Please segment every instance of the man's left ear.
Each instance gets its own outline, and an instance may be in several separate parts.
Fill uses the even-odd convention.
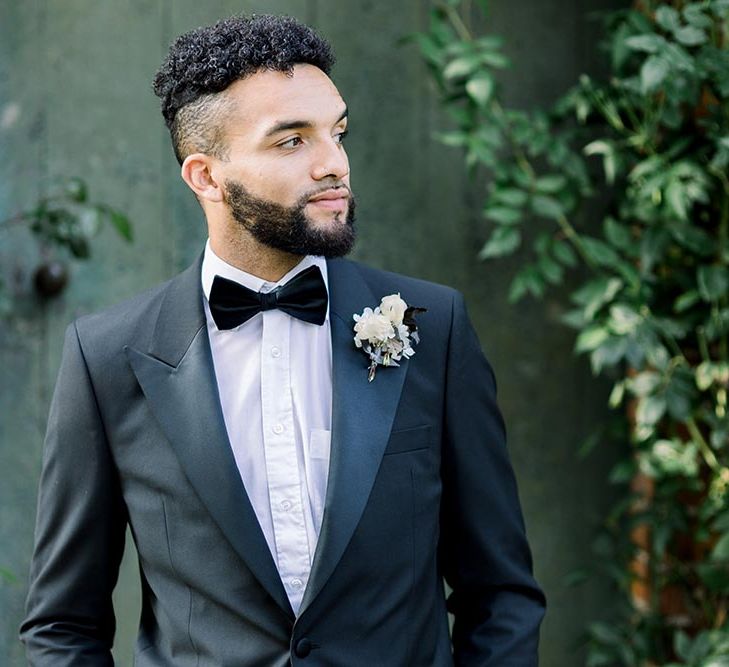
[[[181,167],[181,177],[200,200],[205,200],[218,203],[223,201],[223,191],[213,175],[212,162],[214,158],[204,153],[193,153],[186,157]]]

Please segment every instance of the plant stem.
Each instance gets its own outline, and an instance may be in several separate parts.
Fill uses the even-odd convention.
[[[463,21],[460,15],[453,6],[445,2],[439,2],[437,7],[446,13],[452,25],[463,41],[473,41],[473,38],[469,30]]]
[[[598,272],[599,268],[585,248],[579,235],[576,231],[574,227],[564,215],[561,215],[556,219],[560,227],[580,255],[586,265],[594,272]]]
[[[689,417],[685,422],[693,441],[699,446],[699,449],[705,461],[714,472],[720,472],[721,466],[715,454],[702,435],[694,417]]]

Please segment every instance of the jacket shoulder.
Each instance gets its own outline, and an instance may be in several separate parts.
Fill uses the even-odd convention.
[[[375,293],[378,293],[384,289],[392,289],[416,296],[425,295],[432,299],[449,303],[461,292],[450,286],[401,273],[373,267],[360,261],[347,259],[359,272]]]

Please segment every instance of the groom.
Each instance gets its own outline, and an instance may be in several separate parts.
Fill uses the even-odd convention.
[[[491,367],[482,353],[461,293],[448,287],[376,269],[345,259],[355,241],[354,208],[346,150],[347,107],[328,75],[334,59],[329,45],[310,29],[287,17],[234,17],[183,35],[172,46],[154,81],[184,180],[202,205],[210,238],[197,261],[179,276],[107,311],[81,318],[69,326],[46,435],[27,615],[20,631],[32,666],[110,666],[115,623],[111,600],[128,524],[139,556],[143,603],[134,663],[140,667],[318,665],[356,667],[476,665],[483,667],[537,666],[537,642],[546,599],[535,581]],[[376,356],[378,341],[387,343],[389,356]],[[447,611],[455,618],[451,639]],[[443,578],[453,590],[446,600]]]

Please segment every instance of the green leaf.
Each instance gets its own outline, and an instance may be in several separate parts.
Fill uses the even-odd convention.
[[[729,533],[724,533],[719,539],[712,550],[711,555],[711,559],[714,561],[729,561]]]
[[[591,238],[583,235],[581,240],[584,248],[593,261],[599,265],[613,268],[620,263],[620,258],[614,249],[609,245],[600,240]]]
[[[575,348],[576,352],[586,352],[594,350],[606,341],[610,336],[609,331],[604,327],[600,325],[592,325],[580,333],[576,341]]]
[[[666,403],[665,398],[658,396],[644,396],[638,402],[636,413],[637,423],[651,426],[656,424],[664,414],[666,410]]]
[[[130,221],[125,215],[113,210],[109,210],[109,221],[123,239],[129,242],[133,241],[133,230]]]
[[[623,400],[625,393],[625,389],[626,385],[625,381],[620,381],[615,384],[612,389],[608,401],[608,405],[614,409],[620,406]]]
[[[603,226],[604,235],[611,244],[621,249],[626,249],[633,246],[634,240],[629,227],[616,221],[613,217],[609,216],[604,219]]]
[[[535,187],[538,192],[545,194],[555,194],[562,190],[567,184],[567,180],[565,176],[561,174],[548,174],[536,179],[535,183]]]
[[[555,257],[564,265],[569,267],[573,267],[577,264],[577,259],[574,251],[568,241],[556,241],[553,245],[553,252]]]
[[[684,186],[682,182],[679,178],[674,178],[668,184],[665,191],[665,197],[668,205],[679,219],[686,221],[688,217],[687,213],[690,202],[688,200]]]
[[[519,274],[512,280],[509,291],[508,298],[509,303],[515,303],[525,296],[528,292],[526,280],[523,275]]]
[[[523,190],[516,188],[496,188],[492,194],[494,200],[511,207],[520,207],[526,204],[528,199],[528,194]]]
[[[573,293],[571,297],[574,302],[584,307],[585,320],[591,320],[603,305],[613,300],[613,299],[623,287],[623,282],[617,278],[598,278],[588,282]]]
[[[673,305],[674,312],[679,313],[683,313],[693,306],[700,298],[699,294],[697,290],[690,290],[680,295],[676,300]]]
[[[558,220],[564,215],[565,210],[560,201],[552,197],[541,195],[535,195],[531,201],[531,206],[534,213],[540,216],[549,219]]]
[[[437,67],[441,67],[444,61],[444,56],[442,48],[437,43],[430,35],[420,33],[416,33],[408,37],[415,40],[419,46],[420,50],[426,61]]]
[[[668,386],[667,385],[665,396],[668,412],[675,421],[681,423],[685,422],[691,415],[692,400],[694,392],[693,384],[689,384],[675,376]]]
[[[697,281],[700,294],[703,299],[708,302],[714,302],[725,296],[729,290],[729,272],[726,267],[714,265],[708,266],[704,265],[699,267],[697,274]]]
[[[528,264],[520,270],[515,278],[512,282],[509,294],[509,302],[513,303],[517,301],[528,293],[538,298],[542,296],[545,288],[545,284],[536,268]]]
[[[715,249],[715,241],[708,233],[699,227],[695,226],[695,222],[689,219],[686,223],[677,222],[669,225],[669,229],[673,238],[681,245],[698,254],[706,256],[714,255]]]
[[[602,372],[604,368],[614,366],[624,358],[628,348],[628,340],[624,337],[616,337],[614,336],[609,338],[591,353],[590,360],[593,374],[596,375]]]
[[[652,55],[643,64],[640,71],[641,91],[644,94],[649,94],[658,88],[664,81],[670,70],[669,66],[663,57]]]
[[[705,14],[703,10],[706,3],[687,3],[684,7],[682,12],[684,18],[690,25],[698,28],[707,29],[712,27],[712,19]]]
[[[461,147],[467,145],[469,141],[469,135],[467,132],[459,131],[450,131],[448,132],[438,132],[434,133],[435,138],[440,142],[447,146],[454,147]]]
[[[657,8],[655,12],[655,19],[659,26],[660,26],[667,31],[672,31],[680,27],[680,19],[678,11],[672,7],[663,5]]]
[[[71,178],[65,185],[64,189],[68,197],[73,201],[79,203],[86,203],[88,196],[88,189],[86,184],[81,178]]]
[[[725,564],[705,563],[700,563],[697,567],[697,571],[705,586],[711,590],[724,595],[729,595],[729,569]]]
[[[494,82],[492,77],[488,73],[481,72],[470,78],[465,87],[468,94],[481,108],[486,107],[491,98],[494,88]]]
[[[641,458],[641,469],[652,476],[669,475],[683,475],[691,477],[698,473],[697,449],[694,443],[690,442],[685,443],[675,440],[660,439],[653,443],[649,452],[644,452]],[[664,524],[665,528],[670,531],[672,527]],[[663,536],[664,540],[669,537],[670,533]],[[658,541],[657,536],[653,539]]]
[[[639,397],[643,397],[652,393],[657,389],[661,382],[661,375],[653,371],[643,371],[634,377],[628,380],[628,385],[632,393]]]
[[[622,335],[626,335],[632,333],[640,325],[643,320],[639,313],[626,304],[617,303],[610,307],[610,314],[609,327],[615,334]]]
[[[495,228],[489,240],[483,247],[479,254],[479,259],[484,259],[506,255],[511,253],[518,248],[521,242],[521,233],[517,228],[510,226],[504,226]]]
[[[602,428],[598,428],[590,434],[589,434],[578,448],[577,454],[580,459],[585,459],[595,448],[599,443],[603,434],[602,432]]]
[[[443,69],[443,74],[444,78],[449,80],[468,77],[477,69],[480,63],[479,58],[472,54],[470,55],[454,59]]]
[[[686,660],[690,660],[691,646],[692,643],[690,637],[685,633],[679,630],[674,635],[674,649],[679,658]]]
[[[596,140],[584,146],[583,151],[585,155],[603,155],[603,167],[605,174],[606,183],[610,185],[614,183],[617,170],[617,160],[615,148],[612,142],[601,140]]]
[[[666,44],[666,40],[658,34],[645,34],[643,35],[637,35],[627,38],[625,41],[626,46],[633,50],[651,53],[655,53],[662,49]]]
[[[542,255],[538,260],[537,265],[547,281],[553,284],[559,284],[562,279],[564,271],[561,265],[556,262],[546,255]]]
[[[483,63],[491,67],[498,69],[503,69],[509,67],[511,63],[510,59],[503,54],[498,52],[487,52],[481,52],[480,56]]]
[[[628,482],[631,480],[635,473],[635,463],[631,460],[626,460],[615,464],[609,473],[608,478],[609,482],[613,484],[620,484]]]
[[[493,206],[484,210],[483,215],[488,219],[504,225],[512,225],[520,222],[522,215],[521,211],[503,206]]]
[[[713,363],[706,361],[698,365],[694,370],[696,386],[702,391],[706,391],[713,384],[714,380]]]
[[[705,31],[694,26],[689,25],[680,28],[674,31],[675,38],[682,44],[686,46],[695,46],[706,43],[707,37]]]

